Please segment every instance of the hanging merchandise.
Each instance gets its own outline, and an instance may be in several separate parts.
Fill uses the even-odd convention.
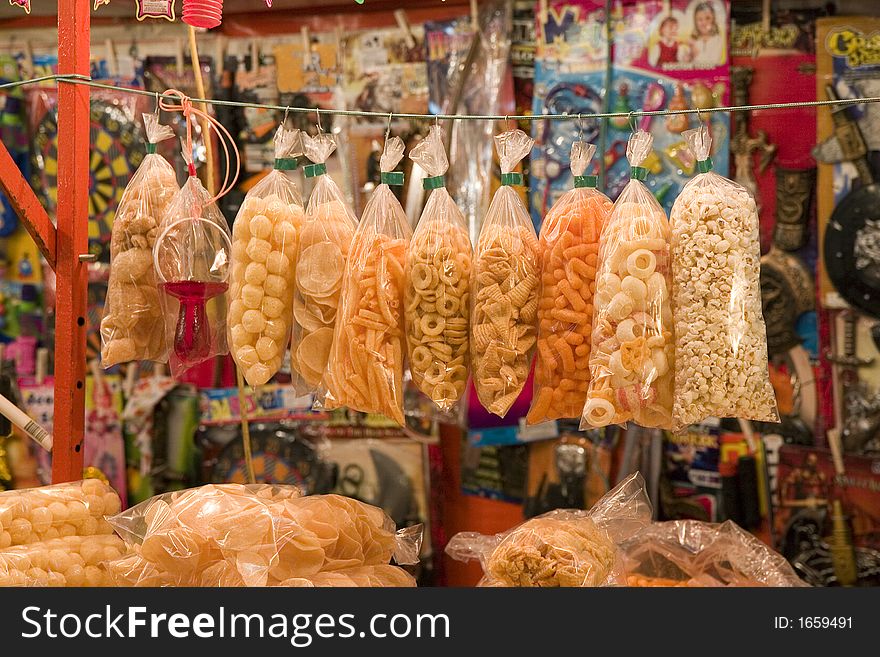
[[[159,117],[156,113],[143,115],[147,145],[147,155],[128,184],[118,207],[112,231],[110,280],[101,325],[101,361],[105,369],[119,363],[144,360],[167,362],[167,351],[164,322],[153,267],[152,250],[158,235],[158,228],[171,200],[179,190],[174,169],[162,156],[155,153],[155,144],[174,136],[171,128],[159,124]]]
[[[778,423],[775,397],[768,373],[766,331],[762,313],[760,270],[759,222],[755,201],[744,187],[713,172],[709,155],[711,140],[708,129],[704,125],[683,135],[696,158],[700,173],[685,186],[674,204],[671,215],[672,290],[675,330],[675,390],[673,412],[675,423],[680,426],[698,423],[709,417],[732,417]]]
[[[186,119],[186,139],[182,140],[183,156],[188,166],[189,178],[171,202],[159,226],[160,232],[153,249],[154,266],[160,283],[160,296],[165,320],[166,334],[170,349],[169,362],[172,375],[178,377],[194,366],[211,358],[228,352],[226,337],[226,305],[224,295],[227,289],[230,270],[231,240],[228,224],[215,202],[234,185],[238,167],[238,154],[230,136],[214,118],[195,109],[180,91],[173,90],[165,93],[180,98],[179,105],[162,100],[159,106],[166,111],[181,111]],[[213,197],[198,179],[192,153],[192,132],[194,116],[205,119],[218,136],[229,164],[230,149],[236,160],[227,167],[220,192]]]
[[[304,219],[303,205],[298,187],[290,174],[297,166],[297,157],[302,154],[302,138],[299,129],[287,130],[282,123],[275,135],[275,169],[249,191],[234,222],[233,231],[231,283],[229,296],[228,339],[233,357],[249,385],[262,386],[277,373],[288,345],[294,313],[293,299],[296,269],[297,241]]]
[[[97,468],[107,479],[120,496],[123,501],[127,500],[125,450],[122,422],[123,408],[120,376],[103,376],[96,359],[90,362],[92,375],[86,379],[86,399],[85,436],[83,451],[85,466]]]
[[[340,299],[344,271],[357,224],[357,218],[346,202],[339,187],[326,173],[326,161],[337,147],[333,136],[320,131],[314,138],[303,133],[303,151],[312,163],[304,168],[306,177],[317,179],[309,199],[296,257],[296,287],[294,295],[294,319],[291,346],[291,364],[294,376],[294,387],[300,395],[315,392],[319,387],[329,358]]]
[[[595,145],[577,141],[572,144],[571,165],[575,188],[559,198],[543,221],[539,241],[541,256],[541,282],[538,306],[538,337],[533,400],[527,419],[529,424],[555,419],[579,417],[585,403],[589,379],[589,358],[591,345],[595,283],[600,237],[612,207],[611,201],[596,188],[596,175],[584,175],[596,150]]]
[[[535,141],[519,129],[496,135],[495,140],[501,164],[502,186],[496,191],[483,224],[475,253],[474,311],[471,320],[471,328],[474,381],[479,400],[486,409],[501,417],[505,415],[521,392],[528,374],[536,341],[540,258],[538,241],[525,205],[511,185],[522,185],[522,175],[512,170],[530,151]]]
[[[412,150],[409,158],[424,170],[427,176],[422,184],[430,193],[412,239],[407,258],[406,273],[405,316],[409,363],[415,385],[443,411],[451,409],[463,395],[468,377],[468,329],[470,314],[470,293],[472,266],[472,250],[465,218],[445,187],[444,175],[449,165],[443,144],[444,130],[435,124],[430,130],[429,135]]]
[[[627,149],[627,158],[631,166],[631,179],[616,202],[601,239],[590,366],[591,380],[581,422],[582,428],[624,424],[631,420],[644,427],[672,428],[673,346],[669,256],[670,231],[665,213],[645,184],[647,170],[643,165],[651,151],[653,136],[639,129],[631,136]]]
[[[354,236],[346,265],[340,308],[324,380],[323,407],[329,409],[344,406],[357,411],[383,414],[403,426],[403,321],[404,268],[407,249],[412,232],[406,216],[390,185],[403,185],[403,173],[394,172],[403,156],[405,143],[398,137],[386,140],[380,163],[382,182],[372,194]]]

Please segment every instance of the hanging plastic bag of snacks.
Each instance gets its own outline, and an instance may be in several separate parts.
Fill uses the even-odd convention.
[[[313,138],[303,132],[303,151],[312,163],[303,168],[307,177],[317,179],[309,199],[296,256],[293,335],[291,343],[291,363],[295,389],[300,395],[316,392],[320,386],[330,353],[346,264],[357,223],[357,219],[336,183],[326,174],[326,161],[337,146],[331,135],[321,132]]]
[[[156,143],[175,136],[171,128],[160,124],[158,113],[143,114],[147,145],[147,154],[127,185],[116,212],[111,235],[111,264],[108,289],[101,326],[102,366],[108,368],[119,363],[142,360],[165,362],[168,356],[164,322],[153,265],[152,252],[158,233],[158,227],[172,199],[179,189],[173,167],[165,158],[156,153]]]
[[[576,140],[571,149],[571,167],[576,188],[567,192],[557,200],[545,218],[541,228],[539,243],[541,255],[541,280],[538,307],[538,336],[533,399],[527,418],[529,424],[555,419],[579,417],[585,403],[589,381],[589,359],[591,344],[595,283],[600,235],[611,211],[612,202],[596,188],[596,176],[584,175],[596,149],[595,145]]]
[[[520,129],[496,135],[495,140],[502,171],[502,185],[495,193],[482,226],[475,253],[474,305],[471,320],[471,343],[474,383],[480,403],[491,413],[504,417],[520,393],[527,378],[536,341],[540,252],[536,233],[524,203],[512,186],[522,184],[522,175],[512,170],[530,151],[534,141]]]
[[[357,411],[382,414],[403,425],[403,309],[404,267],[407,247],[412,233],[405,213],[390,185],[403,185],[403,174],[394,171],[403,156],[405,144],[398,136],[387,140],[380,161],[381,183],[371,195],[355,234],[347,262],[340,309],[336,324],[333,342],[324,378],[323,407],[330,408],[344,406]]]
[[[682,133],[698,162],[699,174],[685,184],[671,211],[672,292],[675,324],[675,389],[673,413],[677,425],[684,426],[700,422],[709,417],[735,417],[757,421],[778,422],[775,394],[769,378],[765,324],[763,319],[760,274],[759,221],[755,201],[744,187],[713,172],[710,156],[711,139],[707,126]]]
[[[290,173],[297,168],[297,157],[302,154],[302,140],[300,130],[286,130],[282,124],[275,135],[275,168],[247,193],[233,226],[232,264],[228,321],[230,350],[246,381],[253,386],[263,385],[278,371],[288,344],[293,320],[293,300],[298,236],[303,223],[304,213],[300,190]]]
[[[167,340],[171,348],[169,362],[172,375],[177,377],[192,367],[213,357],[227,353],[226,329],[227,321],[225,294],[229,286],[230,262],[232,247],[229,226],[216,204],[216,198],[211,195],[196,175],[191,152],[185,147],[182,152],[191,175],[171,202],[159,227],[160,231],[153,252],[165,322]]]
[[[472,265],[472,249],[464,216],[444,186],[444,175],[448,168],[448,161],[443,144],[443,129],[435,125],[424,140],[413,148],[409,158],[427,173],[422,185],[430,193],[411,241],[406,263],[405,318],[409,364],[414,384],[441,409],[447,411],[454,407],[465,391],[468,376],[470,297]]]
[[[581,421],[581,428],[600,427],[633,421],[644,427],[671,428],[674,347],[670,290],[669,248],[670,232],[665,212],[644,183],[648,171],[641,166],[651,152],[653,139],[650,133],[639,130],[629,139],[627,158],[631,166],[631,179],[617,200],[601,237],[596,287],[590,369],[591,379]]]

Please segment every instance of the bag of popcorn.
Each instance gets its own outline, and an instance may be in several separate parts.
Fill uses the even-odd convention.
[[[673,415],[678,427],[698,423],[709,417],[734,417],[758,421],[778,422],[775,394],[769,378],[765,323],[763,319],[760,274],[759,220],[755,201],[744,187],[712,171],[710,153],[711,139],[707,126],[682,133],[698,162],[699,174],[686,184],[675,202],[671,213],[673,294],[675,334],[675,389]]]
[[[529,424],[562,418],[577,418],[584,407],[589,381],[589,359],[591,343],[595,284],[600,235],[613,207],[609,198],[596,189],[596,176],[584,174],[596,150],[595,145],[576,140],[572,145],[571,164],[575,187],[559,198],[544,219],[539,238],[541,257],[541,280],[538,307],[538,336],[533,399],[527,418]]]
[[[297,156],[302,155],[302,138],[299,130],[286,130],[282,124],[275,135],[275,168],[248,192],[236,217],[233,228],[232,265],[228,317],[228,340],[234,360],[250,386],[264,385],[279,370],[290,336],[293,319],[293,293],[295,282],[297,243],[304,216],[303,205],[299,189],[291,174],[297,168]]]
[[[464,395],[468,378],[469,352],[468,328],[471,308],[470,294],[473,254],[465,217],[445,188],[444,175],[449,166],[443,143],[443,129],[436,125],[431,127],[428,136],[413,148],[408,157],[428,175],[422,182],[428,197],[407,251],[405,294],[405,321],[409,367],[415,386],[443,411],[451,410]]]
[[[495,193],[482,226],[475,253],[475,279],[473,289],[473,312],[471,318],[471,345],[474,385],[481,404],[491,413],[504,417],[521,392],[528,374],[536,342],[539,270],[540,257],[537,237],[528,212],[520,196],[511,185],[522,185],[522,175],[512,170],[531,150],[534,141],[520,129],[496,135],[495,140],[501,166],[501,186]]]
[[[591,380],[581,420],[581,429],[595,428],[632,421],[644,427],[672,428],[672,396],[674,351],[669,259],[670,229],[665,213],[645,184],[647,169],[641,166],[651,151],[653,138],[650,133],[640,130],[631,136],[627,149],[627,158],[631,166],[631,179],[615,203],[600,240],[590,363]]]
[[[164,157],[156,153],[156,143],[175,136],[172,128],[159,124],[159,114],[143,114],[147,145],[147,154],[127,185],[117,209],[111,235],[111,263],[107,295],[101,324],[102,366],[108,368],[119,363],[142,360],[165,362],[168,354],[164,323],[151,251],[158,235],[158,226],[170,202],[179,189],[174,169]]]

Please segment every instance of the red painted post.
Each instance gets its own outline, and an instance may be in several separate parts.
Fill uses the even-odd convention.
[[[24,226],[33,239],[50,266],[54,269],[56,264],[56,229],[49,219],[48,215],[30,186],[21,173],[16,163],[5,146],[0,143],[0,186]]]
[[[58,185],[56,263],[56,322],[53,472],[52,479],[55,483],[80,479],[82,475],[85,409],[87,263],[81,262],[79,256],[88,252],[88,204],[90,121],[89,86],[58,82]],[[58,74],[89,75],[90,25],[90,0],[58,0]]]

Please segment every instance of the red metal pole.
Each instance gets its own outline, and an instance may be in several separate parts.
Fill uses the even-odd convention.
[[[81,479],[83,467],[83,447],[85,411],[87,264],[78,257],[88,252],[88,204],[90,121],[89,86],[58,82],[58,185],[56,263],[56,322],[53,472],[53,483]],[[58,0],[58,74],[89,75],[90,25],[90,0]]]

